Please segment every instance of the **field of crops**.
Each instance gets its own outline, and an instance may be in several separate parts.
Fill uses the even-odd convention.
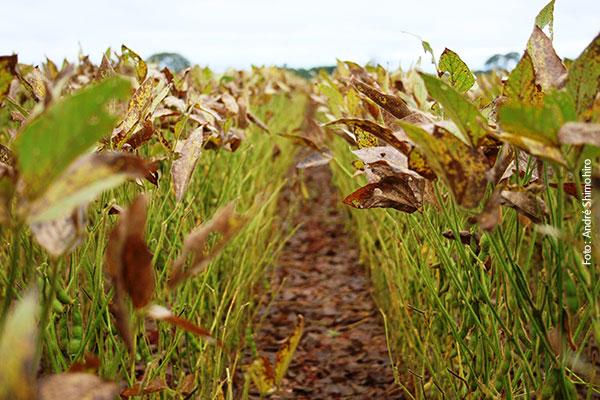
[[[560,58],[553,45],[553,1],[539,13],[516,67],[475,73],[449,48],[438,56],[424,40],[423,50],[437,73],[423,73],[418,66],[404,71],[340,60],[336,68],[305,77],[285,68],[263,67],[218,73],[197,65],[177,71],[143,59],[132,49],[107,50],[98,66],[82,55],[75,63],[24,65],[15,54],[0,57],[0,399],[105,399],[122,398],[201,399],[442,399],[600,399],[600,278],[599,261],[600,187],[600,34],[574,59]]]

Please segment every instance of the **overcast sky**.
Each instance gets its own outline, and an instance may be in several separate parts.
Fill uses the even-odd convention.
[[[37,63],[47,56],[55,60],[76,59],[80,47],[96,61],[107,47],[118,49],[122,42],[145,57],[160,51],[178,52],[194,62],[221,70],[227,67],[245,68],[253,64],[285,64],[296,67],[333,64],[337,58],[354,60],[361,63],[376,61],[390,67],[409,66],[423,56],[423,64],[429,64],[417,39],[403,31],[415,34],[430,42],[438,57],[445,46],[458,52],[472,69],[481,68],[488,57],[496,53],[521,52],[532,29],[535,15],[549,0],[394,0],[331,1],[327,0],[164,0],[160,1],[122,0],[79,1],[65,0],[2,0],[2,21],[0,25],[0,54],[17,52],[22,62]],[[555,46],[560,56],[576,57],[600,30],[600,0],[557,0],[555,11]]]

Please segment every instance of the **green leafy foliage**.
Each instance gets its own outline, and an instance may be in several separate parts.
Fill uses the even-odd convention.
[[[52,181],[66,169],[68,165],[84,152],[88,150],[101,139],[110,133],[116,119],[108,112],[107,107],[111,100],[124,99],[129,92],[130,85],[125,79],[114,77],[88,87],[71,97],[58,102],[28,124],[18,136],[13,146],[18,161],[19,171],[26,185],[29,198],[33,199],[39,197]]]
[[[447,48],[446,48],[440,57],[438,65],[438,73],[440,77],[447,73],[449,74],[449,82],[458,92],[463,93],[469,90],[475,82],[475,79],[472,73],[468,67],[458,55],[453,51]]]

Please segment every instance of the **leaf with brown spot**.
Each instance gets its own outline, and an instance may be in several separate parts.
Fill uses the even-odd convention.
[[[354,77],[351,80],[351,84],[360,92],[366,96],[374,102],[397,118],[401,119],[411,114],[412,112],[402,98],[395,96],[386,94],[371,86],[362,82]]]
[[[293,333],[286,341],[277,353],[276,358],[274,372],[274,379],[275,385],[279,386],[286,374],[295,352],[300,342],[304,328],[304,318],[301,314],[297,316],[298,321]]]
[[[140,195],[133,202],[127,210],[120,215],[119,221],[110,233],[105,255],[106,271],[112,280],[116,291],[126,292],[130,297],[135,308],[139,309],[147,305],[154,295],[155,283],[155,276],[152,264],[152,256],[146,244],[144,237],[148,203],[148,196]]]
[[[177,201],[181,201],[186,191],[191,179],[201,153],[203,142],[203,135],[204,131],[202,126],[189,133],[189,137],[183,140],[178,140],[175,147],[175,152],[179,157],[173,161],[171,168],[171,173],[173,181],[173,187]]]
[[[537,26],[535,26],[527,45],[527,49],[534,67],[536,77],[536,81],[544,91],[548,91],[554,88],[560,88],[564,86],[567,70],[565,66],[553,47],[551,39]]]
[[[559,142],[563,144],[580,145],[590,145],[600,147],[600,124],[577,122],[568,122],[559,129],[558,137]]]
[[[133,59],[134,64],[137,78],[138,82],[141,83],[146,79],[148,68],[144,60],[135,52],[124,45],[121,46],[121,51],[125,59],[129,58]]]
[[[477,206],[485,193],[487,184],[485,173],[488,168],[487,159],[480,149],[476,149],[467,145],[443,127],[434,126],[432,135],[422,128],[410,124],[400,123],[408,136],[425,155],[428,163],[438,176],[442,177],[452,192],[457,202],[464,207],[473,208]]]
[[[425,178],[431,181],[437,180],[437,175],[429,165],[427,161],[426,156],[417,148],[415,147],[411,149],[408,155],[408,168],[413,171],[414,171]]]
[[[439,59],[438,68],[438,76],[442,77],[446,73],[448,73],[450,83],[459,93],[464,93],[470,89],[476,81],[473,74],[461,58],[453,51],[447,48],[446,47]]]
[[[113,130],[112,137],[113,143],[120,144],[127,140],[129,137],[129,133],[140,120],[144,120],[150,109],[150,107],[153,101],[153,93],[157,85],[153,78],[147,78],[137,89],[132,96],[128,105],[128,109],[124,118],[120,124]]]
[[[258,390],[261,396],[265,396],[272,393],[276,390],[274,379],[274,371],[272,365],[266,357],[259,357],[253,361],[251,365],[248,368],[246,372]]]
[[[360,129],[370,133],[376,137],[384,141],[404,154],[408,154],[411,147],[408,143],[401,141],[392,130],[373,121],[364,119],[354,118],[343,118],[328,122],[325,126],[330,126],[339,124],[343,124],[352,129]]]
[[[372,183],[360,188],[343,199],[344,204],[360,209],[377,208],[391,208],[408,213],[412,213],[418,210],[422,206],[422,202],[424,186],[424,180],[419,180],[407,174],[401,174],[382,178],[379,182]]]
[[[39,400],[114,400],[119,392],[117,384],[113,382],[106,381],[93,374],[78,372],[73,373],[64,373],[48,376],[40,380],[38,396]]]
[[[542,88],[536,81],[536,76],[531,58],[528,52],[526,51],[516,66],[511,72],[508,78],[504,84],[503,93],[509,100],[531,104],[541,104],[543,97]]]
[[[102,58],[101,63],[96,73],[96,80],[102,80],[115,75],[116,73],[113,67],[112,66],[110,61],[106,54],[103,54]]]
[[[241,229],[245,224],[245,219],[235,212],[233,204],[231,203],[216,211],[212,219],[204,223],[188,234],[184,241],[184,245],[181,253],[175,261],[169,279],[168,285],[172,288],[181,282],[197,274],[203,270],[210,260],[217,256],[225,246]],[[221,238],[215,243],[211,249],[207,249],[208,237],[215,232],[221,235]],[[186,268],[189,255],[192,259],[190,265]]]

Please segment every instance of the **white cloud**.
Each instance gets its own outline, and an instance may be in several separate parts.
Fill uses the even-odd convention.
[[[499,52],[522,51],[532,28],[535,15],[548,0],[505,0],[498,2],[467,0],[441,1],[423,0],[337,1],[315,0],[292,1],[274,0],[218,0],[125,1],[108,0],[91,2],[67,0],[48,1],[36,0],[11,1],[3,7],[5,17],[0,27],[0,53],[17,52],[24,62],[40,62],[44,56],[59,60],[65,57],[75,59],[80,46],[96,60],[107,47],[119,48],[122,42],[145,56],[161,51],[173,51],[181,53],[192,61],[221,69],[229,66],[246,67],[252,64],[287,64],[293,66],[310,66],[334,63],[336,57],[365,62],[373,59],[385,64],[409,66],[422,56],[424,64],[428,62],[417,39],[403,31],[417,34],[430,42],[438,55],[445,46],[457,51],[472,68],[480,68],[489,56]],[[555,46],[560,55],[574,58],[597,33],[600,22],[600,2],[593,0],[558,0],[556,5]]]

